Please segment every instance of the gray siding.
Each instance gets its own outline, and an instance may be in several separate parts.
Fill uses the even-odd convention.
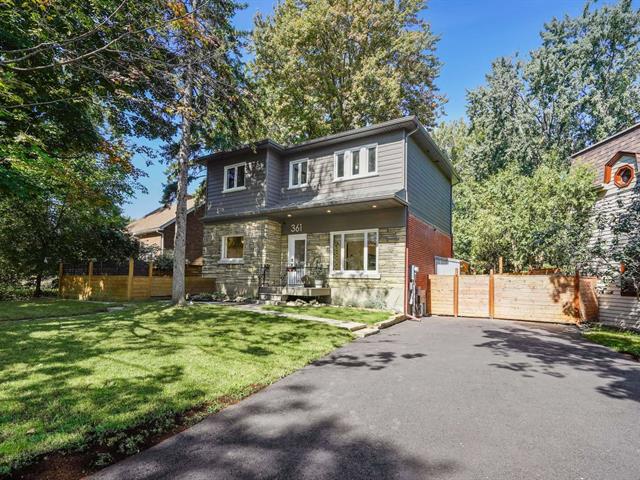
[[[404,167],[403,130],[363,138],[285,156],[282,163],[282,193],[281,202],[282,206],[291,205],[301,205],[329,200],[335,201],[343,200],[347,202],[355,199],[400,192],[404,190]],[[334,182],[334,152],[374,143],[378,144],[378,158],[377,175]],[[308,158],[308,187],[289,189],[289,161]]]
[[[284,171],[284,163],[279,153],[270,149],[266,153],[266,163],[267,167],[266,184],[266,202],[265,206],[268,208],[277,206],[281,201],[281,194]]]
[[[409,207],[410,212],[422,220],[434,226],[447,234],[451,234],[451,183],[449,179],[415,142],[410,136],[407,142],[407,157],[408,169],[407,184]]]
[[[207,171],[207,208],[206,215],[211,216],[219,214],[233,214],[243,212],[254,212],[265,206],[266,183],[265,185],[266,152],[262,151],[257,153],[229,159],[209,161]],[[246,190],[223,193],[224,167],[230,165],[243,162],[244,160],[247,164],[245,180]]]
[[[323,233],[341,231],[356,230],[387,227],[404,227],[406,218],[404,206],[399,208],[389,208],[376,211],[368,211],[352,213],[329,215],[303,215],[292,218],[287,218],[281,225],[281,234],[286,235],[293,233]],[[295,232],[292,231],[292,225],[298,226]]]

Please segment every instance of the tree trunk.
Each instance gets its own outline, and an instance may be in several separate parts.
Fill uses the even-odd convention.
[[[35,286],[34,297],[41,297],[42,295],[42,288],[41,288],[43,273],[42,275],[42,271],[39,271],[36,277],[36,282]]]
[[[179,166],[177,186],[177,198],[174,249],[174,256],[172,290],[172,299],[173,303],[181,306],[185,304],[185,278],[187,210],[186,206],[190,155],[191,151],[191,127],[192,119],[191,112],[192,90],[192,79],[191,66],[189,65],[186,72],[184,88],[182,98],[182,121],[180,131],[181,136],[178,157]]]

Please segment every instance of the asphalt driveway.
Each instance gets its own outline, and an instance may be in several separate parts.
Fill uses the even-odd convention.
[[[420,323],[405,322],[379,334],[352,343],[249,398],[142,453],[97,473],[95,479],[396,479],[640,479],[640,363],[582,339],[572,327],[470,319],[429,318]]]

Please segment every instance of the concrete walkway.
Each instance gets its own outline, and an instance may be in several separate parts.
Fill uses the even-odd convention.
[[[362,338],[370,335],[378,333],[379,329],[370,325],[363,323],[348,321],[343,321],[315,316],[296,313],[291,313],[279,312],[265,309],[262,305],[254,304],[239,304],[232,307],[235,308],[258,313],[272,315],[300,320],[304,320],[318,322],[328,324],[333,326],[351,331],[357,336]]]
[[[371,337],[357,340],[245,400],[146,451],[97,473],[95,480],[140,479],[461,479],[636,480],[640,475],[640,363],[583,339],[574,328],[476,319],[429,318],[420,323],[405,322]]]

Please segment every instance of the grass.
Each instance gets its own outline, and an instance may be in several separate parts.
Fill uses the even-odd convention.
[[[583,332],[585,337],[592,341],[606,346],[616,351],[624,353],[628,353],[640,360],[640,333],[628,331],[623,331],[605,327],[600,327]]]
[[[36,456],[47,452],[80,449],[95,442],[108,444],[118,438],[117,433],[207,403],[212,412],[220,407],[216,399],[242,398],[259,385],[269,384],[349,341],[351,337],[347,332],[327,325],[241,311],[218,305],[196,305],[184,308],[174,308],[162,303],[144,303],[133,305],[122,311],[75,317],[0,323],[0,476],[34,460]]]
[[[0,301],[0,321],[42,318],[51,317],[77,315],[105,311],[109,304],[102,302],[92,302],[72,300],[60,300],[53,298],[43,298],[39,299],[23,300]]]
[[[363,309],[350,307],[320,306],[321,307],[304,306],[265,306],[264,309],[277,312],[284,313],[300,314],[332,319],[343,321],[350,321],[370,324],[374,324],[389,318],[392,313],[391,311]]]

